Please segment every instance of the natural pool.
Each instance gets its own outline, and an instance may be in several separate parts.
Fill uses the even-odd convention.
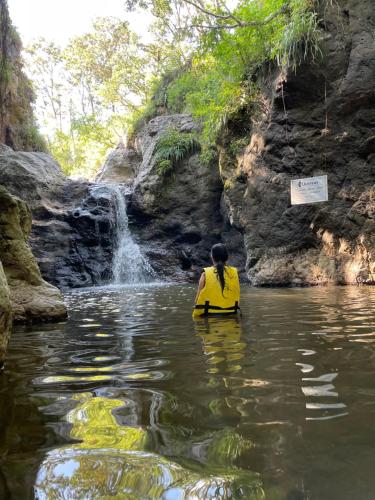
[[[113,498],[122,499],[206,499],[210,498],[354,500],[374,499],[375,495],[375,288],[362,287],[299,289],[253,289],[244,287],[242,293],[243,319],[211,319],[194,323],[191,318],[191,304],[196,290],[189,286],[153,285],[140,287],[102,288],[76,291],[66,294],[71,319],[64,324],[18,329],[13,334],[4,373],[0,377],[0,498],[81,499]]]

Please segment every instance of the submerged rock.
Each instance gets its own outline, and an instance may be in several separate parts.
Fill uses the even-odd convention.
[[[9,289],[9,297],[15,321],[27,321],[34,322],[64,319],[67,314],[66,308],[62,300],[59,290],[42,279],[37,263],[28,244],[28,239],[31,228],[31,214],[25,202],[12,195],[4,188],[0,186],[0,257]],[[2,298],[1,302],[5,304],[4,323],[9,321],[6,311],[8,294],[3,275],[1,277]]]

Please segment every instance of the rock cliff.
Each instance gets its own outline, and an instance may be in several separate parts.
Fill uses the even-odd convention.
[[[262,79],[261,97],[262,109],[256,113],[246,113],[231,122],[221,140],[220,153],[220,169],[225,188],[225,200],[233,226],[243,232],[247,256],[246,274],[253,285],[313,285],[329,283],[375,283],[375,138],[374,134],[375,114],[375,93],[374,89],[375,69],[375,41],[373,36],[375,25],[373,1],[340,0],[321,13],[324,32],[323,61],[302,66],[295,72],[270,68]],[[328,174],[329,202],[314,205],[290,206],[290,179]],[[235,151],[244,142],[248,144],[242,151]]]
[[[223,241],[228,245],[234,265],[244,269],[250,282],[257,286],[280,285],[313,285],[329,283],[375,283],[374,247],[375,177],[375,94],[373,84],[375,73],[373,32],[375,24],[370,1],[341,0],[333,5],[324,1],[325,9],[319,14],[324,35],[322,60],[303,64],[295,72],[269,66],[259,73],[260,90],[259,105],[251,110],[244,110],[229,122],[219,141],[219,169],[216,161],[204,166],[198,151],[192,151],[176,164],[168,174],[159,174],[156,160],[158,139],[171,128],[181,135],[201,132],[188,114],[159,115],[147,123],[127,147],[121,144],[109,157],[95,183],[73,181],[64,177],[58,165],[47,154],[18,152],[6,147],[0,149],[0,184],[29,204],[34,219],[30,241],[44,278],[56,285],[64,287],[85,286],[108,283],[112,277],[111,270],[116,240],[116,215],[110,184],[120,183],[127,198],[130,229],[160,278],[179,280],[195,279],[202,266],[209,264],[209,249],[214,242]],[[322,174],[328,175],[329,201],[321,204],[290,206],[290,180]]]
[[[146,125],[134,140],[134,148],[126,148],[121,145],[110,155],[95,183],[69,180],[62,173],[57,163],[45,153],[17,152],[6,146],[0,147],[0,184],[27,202],[32,212],[33,221],[30,243],[44,278],[55,285],[65,288],[81,286],[90,286],[108,283],[112,278],[112,262],[116,243],[116,206],[112,184],[120,183],[127,198],[130,228],[135,239],[140,245],[159,278],[185,281],[195,277],[204,265],[209,265],[209,250],[213,243],[224,239],[232,250],[232,261],[244,269],[244,259],[242,235],[231,228],[221,202],[223,187],[216,164],[204,166],[196,152],[177,164],[172,176],[161,176],[156,172],[155,157],[156,140],[167,130],[173,128],[183,134],[197,129],[189,115],[171,115],[156,118]]]
[[[244,269],[243,237],[239,232],[231,228],[222,201],[223,188],[216,162],[206,165],[202,163],[199,152],[193,152],[177,163],[169,175],[162,175],[157,172],[156,157],[157,140],[167,131],[174,130],[180,134],[199,133],[199,129],[190,116],[185,114],[160,115],[146,124],[133,140],[132,147],[126,149],[118,148],[113,155],[119,162],[113,165],[111,155],[100,177],[103,182],[113,182],[114,171],[118,182],[131,183],[132,193],[128,198],[128,208],[131,230],[157,274],[161,278],[185,281],[196,278],[203,266],[210,265],[209,253],[212,245],[219,241],[223,241],[228,245],[233,263]],[[129,171],[135,172],[132,181]]]
[[[115,183],[131,183],[134,179],[140,163],[141,159],[138,153],[133,148],[127,148],[121,141],[115,150],[110,153],[103,166],[96,178],[96,182]]]
[[[22,44],[20,38],[9,17],[7,0],[0,0],[0,115],[0,142],[19,150],[45,150],[46,146],[37,129],[31,105],[34,99],[34,95],[31,84],[23,71],[23,65],[21,55]]]

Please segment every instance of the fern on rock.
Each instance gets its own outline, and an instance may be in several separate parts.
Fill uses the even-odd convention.
[[[178,163],[192,154],[200,150],[201,146],[196,134],[192,133],[182,133],[175,129],[171,128],[165,131],[158,139],[155,146],[155,162],[158,175],[163,176],[167,175],[176,167]]]

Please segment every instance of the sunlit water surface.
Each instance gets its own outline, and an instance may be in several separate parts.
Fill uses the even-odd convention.
[[[71,318],[65,323],[17,329],[13,334],[4,373],[0,377],[0,498],[81,499],[113,498],[122,499],[208,499],[237,498],[281,500],[315,499],[322,500],[362,500],[375,498],[375,288],[257,289],[244,288],[242,292],[243,319],[212,319],[194,323],[191,318],[191,305],[195,292],[190,286],[156,285],[140,287],[106,288],[75,291],[65,295]]]

